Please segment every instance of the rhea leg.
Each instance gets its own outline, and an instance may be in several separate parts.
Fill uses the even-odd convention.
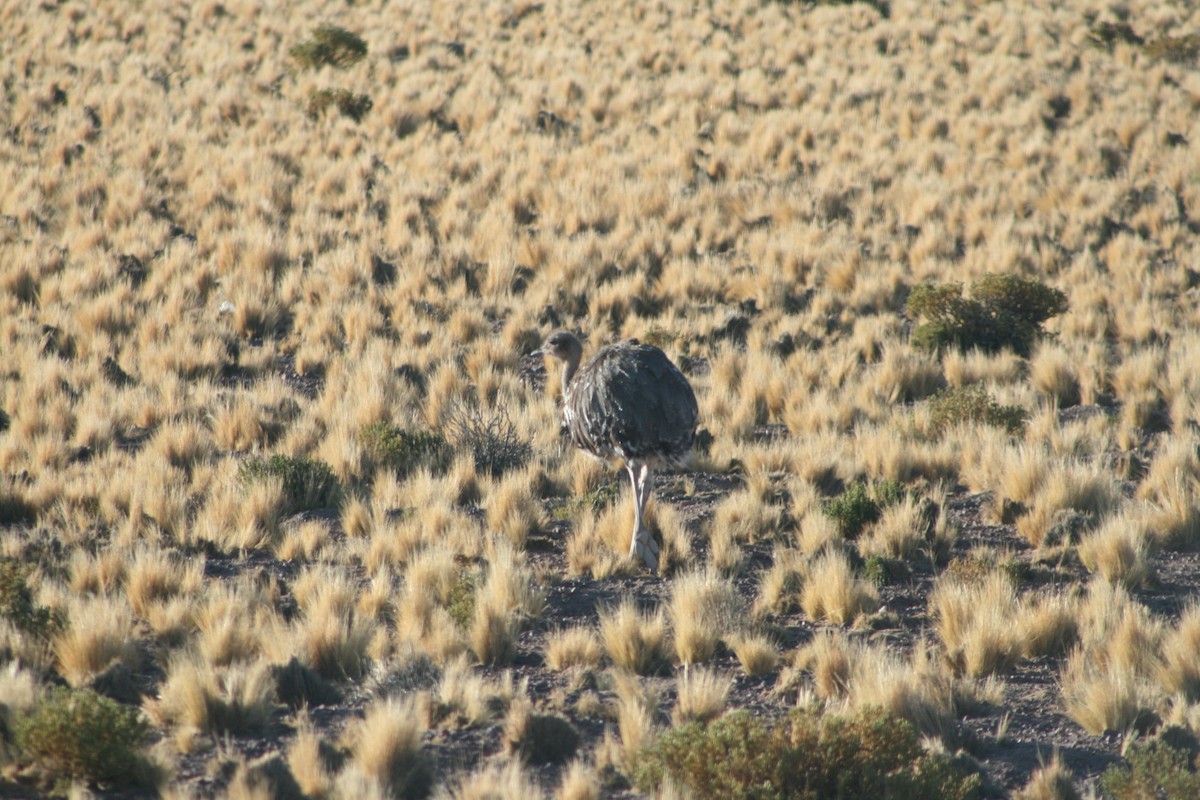
[[[631,538],[630,556],[639,558],[652,569],[657,569],[659,556],[659,547],[651,532],[644,524],[644,508],[652,488],[652,472],[647,464],[627,464],[626,468],[629,473],[634,494],[635,516],[633,534]]]

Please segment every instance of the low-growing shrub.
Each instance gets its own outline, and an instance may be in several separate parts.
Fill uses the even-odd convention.
[[[580,512],[595,514],[603,511],[612,505],[620,495],[620,482],[616,479],[610,476],[593,489],[568,500],[564,502],[555,509],[553,515],[556,519],[565,520],[570,519]]]
[[[1162,60],[1177,64],[1186,64],[1195,63],[1200,54],[1200,34],[1193,33],[1178,37],[1172,36],[1165,36],[1146,44],[1143,49],[1146,54],[1153,59]]]
[[[368,45],[361,37],[341,27],[330,25],[322,25],[313,29],[310,38],[301,43],[290,48],[288,54],[301,68],[314,69],[326,66],[342,69],[349,67],[365,58],[368,52]]]
[[[351,92],[343,88],[323,88],[314,90],[309,93],[306,114],[313,119],[319,119],[332,107],[336,107],[340,114],[356,122],[360,122],[373,106],[373,101],[367,94]]]
[[[294,457],[279,454],[266,459],[255,457],[243,461],[239,467],[238,480],[245,484],[277,477],[282,480],[285,502],[284,513],[292,513],[335,505],[340,498],[341,486],[329,465],[322,461],[305,457]]]
[[[981,386],[977,384],[968,386],[947,388],[930,399],[929,406],[932,423],[939,432],[959,424],[976,423],[1002,428],[1014,436],[1024,429],[1029,415],[1021,406],[1001,405]]]
[[[865,482],[859,481],[848,487],[840,496],[824,503],[823,512],[837,524],[840,535],[852,540],[858,537],[865,527],[878,520],[883,509],[896,503],[903,499],[906,491],[900,483],[893,481],[881,481],[869,489]]]
[[[531,444],[521,438],[505,410],[499,406],[486,415],[477,403],[457,402],[450,408],[446,421],[449,439],[456,448],[470,453],[477,470],[497,477],[510,470],[521,467],[526,463],[532,451]]]
[[[441,435],[430,431],[408,431],[387,422],[378,422],[365,426],[359,433],[358,440],[377,465],[392,470],[401,478],[423,465],[439,472],[447,466],[450,454],[450,447]]]
[[[925,319],[913,332],[912,344],[919,349],[939,351],[951,346],[965,351],[976,348],[990,353],[1007,348],[1022,356],[1028,356],[1044,321],[1067,310],[1067,300],[1062,292],[1039,282],[1011,275],[987,274],[971,286],[970,297],[963,297],[960,283],[923,284],[914,288],[907,301],[908,311],[912,316]]]
[[[482,571],[477,567],[469,569],[464,569],[458,573],[450,589],[445,605],[450,616],[460,628],[465,631],[470,630],[475,616],[477,590],[483,578]]]
[[[135,708],[128,707],[88,690],[75,690],[59,687],[31,714],[15,723],[15,737],[19,751],[36,764],[49,778],[124,785],[144,784],[150,778],[151,766],[141,751],[149,727]]]
[[[1143,746],[1134,747],[1129,754],[1126,762],[1110,766],[1101,778],[1101,785],[1106,795],[1118,800],[1189,800],[1200,796],[1200,773],[1196,768],[1194,747],[1177,746],[1160,739]]]
[[[805,708],[771,726],[741,710],[708,724],[694,722],[664,733],[635,759],[631,778],[640,789],[652,794],[667,778],[701,797],[740,798],[759,800],[816,800],[823,798],[881,797],[894,798],[974,798],[980,794],[981,779],[942,757],[924,752],[914,726],[879,709],[867,709],[853,717],[823,716]]]
[[[1142,45],[1144,41],[1143,37],[1137,34],[1130,24],[1126,22],[1115,22],[1103,21],[1095,25],[1090,29],[1088,37],[1094,45],[1111,51],[1115,45],[1119,43]]]
[[[50,609],[36,604],[27,583],[30,567],[11,558],[0,558],[0,616],[10,621],[17,629],[40,639],[47,639],[62,627],[62,620]]]

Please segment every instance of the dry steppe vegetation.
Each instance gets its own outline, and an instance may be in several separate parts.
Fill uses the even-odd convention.
[[[84,792],[181,797],[338,797],[931,796],[1196,796],[1200,682],[1200,12],[1189,2],[781,2],[330,2],[49,0],[1,7],[0,198],[0,793]],[[626,560],[632,508],[620,475],[574,451],[558,429],[558,380],[528,355],[557,326],[584,332],[590,348],[631,336],[664,348],[695,385],[707,434],[688,471],[659,476],[650,514],[663,539],[662,576]]]

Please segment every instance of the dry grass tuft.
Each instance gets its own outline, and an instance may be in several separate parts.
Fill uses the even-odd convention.
[[[907,720],[925,734],[945,737],[951,732],[954,709],[967,693],[946,671],[941,659],[934,657],[924,648],[916,648],[910,657],[905,658],[883,646],[871,645],[851,640],[844,632],[823,632],[796,654],[796,666],[811,674],[817,697],[842,704],[853,710],[883,708]]]
[[[727,638],[727,643],[733,651],[746,675],[753,677],[764,675],[774,671],[779,661],[779,652],[774,642],[767,635],[747,633],[736,633]]]
[[[136,671],[144,657],[135,631],[131,610],[124,602],[103,596],[73,600],[67,608],[68,628],[53,638],[53,648],[61,674],[74,687],[84,687],[91,678],[116,662]]]
[[[872,585],[855,575],[848,559],[839,552],[830,552],[818,558],[807,570],[801,595],[801,607],[811,619],[827,621],[840,625],[853,623],[861,614],[873,612],[879,605],[878,593]]]
[[[453,712],[452,721],[462,725],[475,726],[486,724],[504,713],[514,699],[522,694],[524,690],[515,686],[511,672],[506,670],[495,680],[489,680],[474,672],[466,656],[461,656],[446,664],[438,687],[436,700],[443,707],[439,716],[443,718]]]
[[[637,566],[627,557],[632,528],[633,507],[628,501],[611,505],[599,515],[586,514],[566,542],[566,551],[570,575],[590,575],[593,579],[601,580],[619,574],[632,574]]]
[[[669,612],[673,627],[675,651],[680,663],[686,665],[705,662],[712,657],[722,639],[739,629],[746,612],[732,583],[713,571],[689,573],[672,581]]]
[[[1140,587],[1151,577],[1150,546],[1145,532],[1143,515],[1120,513],[1107,519],[1095,532],[1086,536],[1080,543],[1078,550],[1079,558],[1089,571],[1099,575],[1110,582],[1119,583],[1130,588]]]
[[[602,790],[600,777],[596,768],[581,760],[575,760],[564,770],[560,785],[555,796],[560,800],[599,800]]]
[[[627,597],[614,607],[600,612],[600,634],[606,653],[615,665],[641,675],[653,675],[664,669],[669,662],[669,652],[670,642],[666,617],[661,608],[652,614],[640,611],[632,599]]]
[[[176,658],[170,666],[167,677],[157,699],[149,703],[147,708],[152,717],[161,723],[177,725],[189,730],[213,734],[263,732],[271,722],[277,708],[275,701],[275,685],[269,664],[263,660],[214,669],[193,654],[185,654]]]
[[[976,677],[1009,670],[1015,665],[1022,652],[1019,629],[1012,624],[1018,609],[1016,593],[1010,579],[1002,573],[993,572],[979,584],[967,584],[954,579],[942,579],[936,583],[929,599],[930,614],[934,617],[936,629],[952,661],[969,676]]]
[[[427,796],[434,781],[433,765],[422,749],[422,736],[429,724],[429,698],[422,693],[402,700],[393,699],[378,701],[367,710],[365,717],[346,734],[350,747],[350,768],[386,796],[413,797]]]
[[[328,761],[333,748],[324,741],[308,719],[303,717],[296,736],[287,749],[287,762],[299,788],[306,796],[315,797],[326,796],[333,791],[334,777]]]
[[[460,777],[439,793],[438,797],[448,800],[536,800],[545,796],[534,778],[526,774],[518,762],[510,762],[503,765],[497,764],[484,767],[475,772]]]
[[[559,670],[575,667],[594,667],[598,664],[603,654],[603,649],[597,635],[590,627],[575,626],[553,632],[548,635],[544,651],[544,657],[547,665],[552,669]]]
[[[703,668],[686,669],[677,682],[677,702],[672,714],[672,720],[677,726],[694,721],[706,722],[716,717],[725,711],[727,705],[729,692],[732,686],[732,677],[713,670]]]
[[[1169,693],[1182,695],[1190,704],[1200,699],[1200,665],[1195,656],[1200,650],[1200,606],[1192,604],[1185,609],[1176,627],[1165,635],[1162,644],[1162,662],[1158,674],[1159,684]]]
[[[1049,763],[1042,764],[1023,787],[1012,796],[1017,800],[1081,800],[1081,796],[1075,784],[1073,775],[1056,750]]]

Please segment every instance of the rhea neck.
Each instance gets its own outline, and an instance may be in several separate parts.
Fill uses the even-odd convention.
[[[568,395],[568,391],[571,383],[579,367],[582,353],[582,349],[577,343],[571,347],[563,359],[564,366],[562,373],[562,393],[564,398]]]

